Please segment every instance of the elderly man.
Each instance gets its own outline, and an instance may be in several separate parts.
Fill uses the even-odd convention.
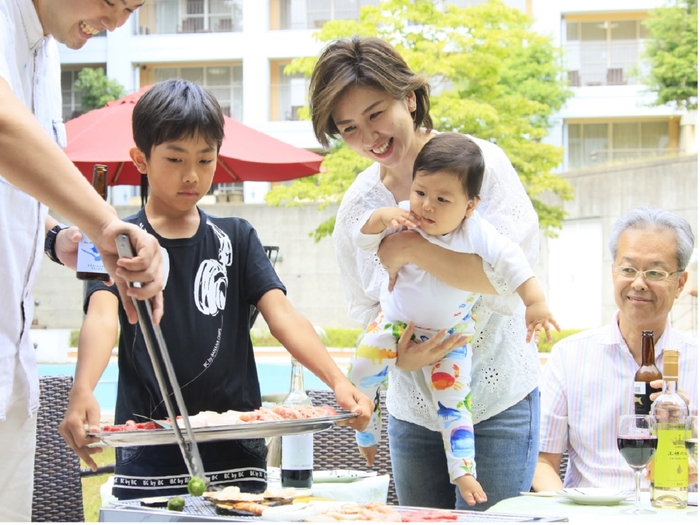
[[[609,247],[613,258],[612,273],[616,303],[619,309],[610,325],[597,329],[588,330],[565,339],[555,345],[545,368],[541,383],[541,430],[539,456],[533,486],[536,491],[559,489],[563,487],[599,487],[634,488],[633,473],[618,451],[616,437],[619,415],[634,413],[633,398],[634,375],[641,363],[641,331],[653,329],[656,354],[656,365],[661,371],[663,349],[679,349],[679,387],[693,414],[697,412],[697,340],[671,327],[669,315],[674,302],[682,291],[688,278],[686,269],[693,250],[694,237],[688,222],[668,211],[642,207],[633,210],[616,221],[610,234]],[[569,453],[569,464],[563,485],[558,473],[563,452]]]

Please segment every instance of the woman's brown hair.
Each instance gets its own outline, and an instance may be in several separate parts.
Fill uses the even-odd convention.
[[[313,128],[317,139],[326,149],[330,144],[330,139],[340,134],[331,116],[339,99],[349,87],[359,86],[377,89],[387,92],[393,99],[402,100],[412,92],[416,94],[416,109],[412,114],[415,129],[422,127],[432,130],[432,120],[430,116],[429,85],[426,78],[412,71],[397,51],[388,43],[378,38],[353,36],[349,39],[343,39],[332,42],[323,50],[314,68],[310,84],[310,105]]]

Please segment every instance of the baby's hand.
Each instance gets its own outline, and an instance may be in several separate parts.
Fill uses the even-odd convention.
[[[368,467],[373,466],[378,447],[377,445],[373,445],[368,447],[363,447],[358,445],[358,448],[361,454],[366,460],[366,464]]]
[[[398,228],[401,226],[411,229],[417,228],[417,225],[411,220],[412,216],[411,212],[397,207],[386,207],[381,209],[381,219],[385,227]]]
[[[559,332],[560,328],[550,311],[545,301],[539,301],[531,304],[526,307],[526,321],[527,329],[526,342],[529,343],[532,339],[534,334],[534,340],[536,344],[539,343],[541,330],[544,329],[548,343],[552,341],[550,331],[552,326]]]
[[[460,477],[455,480],[455,483],[458,487],[463,498],[469,506],[473,506],[478,503],[482,503],[487,501],[487,497],[479,482],[472,475],[466,475]]]

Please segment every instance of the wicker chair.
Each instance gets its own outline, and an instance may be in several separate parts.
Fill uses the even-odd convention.
[[[71,376],[40,377],[40,405],[37,421],[37,439],[34,472],[34,485],[32,511],[32,521],[40,522],[49,521],[64,521],[83,522],[84,517],[80,462],[78,457],[68,446],[58,432],[58,425],[62,420],[68,404],[68,397],[73,381]]]
[[[354,430],[348,427],[335,426],[328,430],[314,434],[314,468],[320,470],[346,469],[375,471],[380,475],[389,474],[390,478],[387,500],[388,504],[399,505],[394,484],[385,425],[383,425],[381,439],[373,467],[367,467],[357,448]],[[328,390],[309,390],[308,394],[315,405],[330,405],[339,410],[333,391]],[[382,412],[386,419],[385,395],[382,391],[381,402]]]
[[[568,452],[564,452],[562,455],[561,461],[560,462],[559,475],[562,481],[563,482],[565,478],[566,474],[568,468],[569,456]]]

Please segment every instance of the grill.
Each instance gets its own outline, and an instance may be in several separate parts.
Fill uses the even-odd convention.
[[[143,507],[139,500],[123,500],[117,503],[117,507],[100,509],[100,522],[149,521],[212,521],[263,522],[262,518],[255,516],[229,516],[217,514],[215,504],[205,500],[200,497],[184,496],[185,506],[181,513],[172,512],[164,509]],[[540,517],[520,515],[470,511],[451,511],[457,514],[459,522],[477,522],[481,523],[490,522],[509,522],[532,523],[569,521],[563,517]],[[398,511],[419,511],[424,509],[409,507],[396,507]]]

